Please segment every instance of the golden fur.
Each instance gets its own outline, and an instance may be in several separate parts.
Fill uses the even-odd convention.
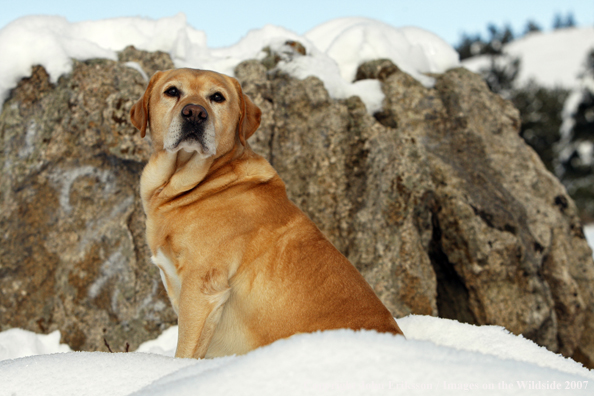
[[[354,266],[327,240],[309,218],[288,199],[283,181],[266,160],[252,151],[246,141],[259,126],[261,111],[242,91],[239,83],[233,78],[209,71],[178,69],[155,73],[144,95],[131,109],[131,120],[143,136],[149,128],[153,146],[153,153],[141,176],[141,197],[147,217],[146,227],[147,239],[155,264],[159,266],[170,299],[179,319],[179,335],[176,356],[202,358],[244,353],[293,334],[338,328],[369,329],[396,334],[403,334],[395,321]]]

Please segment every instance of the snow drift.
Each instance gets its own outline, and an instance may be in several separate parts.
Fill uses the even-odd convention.
[[[339,330],[296,335],[243,355],[206,360],[179,359],[146,353],[126,353],[81,352],[34,356],[0,362],[1,391],[7,394],[30,395],[79,395],[83,390],[86,395],[185,395],[208,394],[272,395],[283,394],[351,395],[394,394],[400,391],[419,395],[456,394],[462,391],[472,391],[476,394],[505,395],[525,394],[536,391],[543,394],[558,394],[564,390],[586,394],[592,393],[594,373],[571,360],[555,354],[520,336],[516,336],[497,326],[475,326],[433,317],[412,315],[398,320],[408,339],[367,331]],[[157,347],[163,351],[171,351],[176,329],[172,328],[167,336],[144,344],[139,350]],[[7,339],[0,337],[0,348]]]
[[[222,48],[208,48],[205,33],[187,25],[185,14],[179,14],[173,17],[154,20],[139,18],[118,18],[105,20],[70,23],[64,17],[32,16],[16,20],[0,30],[0,55],[3,60],[0,64],[0,102],[4,100],[20,79],[29,76],[33,65],[42,65],[48,72],[53,83],[61,76],[71,71],[72,59],[85,60],[96,58],[117,59],[117,53],[129,45],[148,51],[163,51],[169,53],[176,67],[187,67],[214,70],[231,76],[236,65],[246,59],[261,59],[266,55],[262,50],[266,47],[281,49],[287,40],[298,41],[304,45],[308,55],[292,59],[284,59],[278,67],[299,79],[312,75],[321,78],[331,96],[342,99],[356,94],[363,99],[371,113],[380,110],[383,96],[378,81],[371,81],[352,83],[357,66],[369,59],[387,58],[428,86],[434,81],[423,73],[440,73],[458,65],[458,55],[446,42],[429,32],[416,28],[396,28],[374,20],[359,18],[345,18],[327,22],[302,36],[281,27],[269,25],[249,32],[234,45]]]

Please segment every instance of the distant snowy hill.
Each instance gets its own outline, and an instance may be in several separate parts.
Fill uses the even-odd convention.
[[[587,54],[594,48],[594,27],[587,27],[583,28],[571,28],[561,29],[550,32],[537,32],[529,34],[508,44],[503,47],[503,53],[508,55],[512,58],[519,58],[521,61],[520,72],[515,82],[520,86],[532,79],[540,85],[551,88],[558,86],[570,89],[578,84],[579,76],[583,69]],[[477,72],[490,66],[491,56],[487,55],[482,55],[464,60],[462,65],[472,71]]]

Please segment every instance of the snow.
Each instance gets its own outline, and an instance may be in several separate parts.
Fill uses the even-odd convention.
[[[321,25],[306,33],[305,37],[315,44],[322,51],[338,63],[341,75],[345,80],[350,81],[354,80],[358,66],[365,61],[380,59],[390,59],[403,70],[428,86],[433,85],[433,80],[424,73],[440,73],[451,68],[458,66],[459,60],[457,52],[442,39],[427,31],[414,27],[395,28],[382,22],[363,18],[340,18]]]
[[[137,17],[120,18],[72,23],[60,16],[29,16],[18,19],[0,29],[0,102],[4,101],[20,79],[29,76],[33,65],[43,65],[53,83],[72,70],[72,59],[85,60],[96,58],[117,59],[117,52],[129,45],[148,51],[163,51],[169,53],[176,67],[188,67],[213,70],[230,75],[239,62],[249,59],[262,59],[266,54],[262,50],[267,47],[280,52],[283,56],[278,68],[298,78],[314,75],[322,80],[332,97],[339,99],[355,95],[361,96],[371,114],[380,110],[383,97],[379,81],[353,81],[357,67],[368,59],[391,58],[396,65],[429,87],[434,81],[424,73],[443,73],[448,69],[459,65],[457,54],[450,45],[430,32],[417,28],[396,28],[378,21],[362,18],[344,18],[326,22],[302,36],[281,27],[270,25],[250,31],[234,45],[221,48],[208,48],[206,34],[188,25],[184,13],[176,16],[154,20]],[[296,53],[284,44],[290,40],[300,42],[306,49],[306,57]]]
[[[142,352],[162,355],[172,357],[174,358],[178,335],[178,326],[172,326],[164,331],[157,339],[148,341],[140,345],[136,352]]]
[[[583,63],[587,55],[594,47],[594,27],[560,29],[547,33],[535,32],[513,41],[503,47],[503,53],[512,58],[520,57],[521,61],[520,70],[516,82],[517,86],[523,86],[532,79],[542,86],[553,88],[557,86],[570,89],[578,84],[579,76],[583,69]],[[463,60],[462,65],[472,71],[477,72],[490,66],[490,56],[484,55]]]
[[[138,353],[122,353],[114,354],[103,352],[72,352],[68,353],[35,356],[0,362],[0,395],[6,396],[47,395],[65,396],[70,395],[128,395],[150,384],[156,379],[196,363],[189,360],[168,358],[163,356]]]
[[[568,97],[565,102],[562,114],[563,123],[560,129],[561,136],[566,139],[569,139],[575,122],[573,117],[577,111],[579,106],[584,100],[585,95],[589,92],[594,92],[594,76],[591,71],[589,74],[585,69],[587,68],[583,64],[580,73],[581,77],[570,92]]]
[[[593,251],[593,259],[594,257],[594,224],[589,224],[584,226],[583,230],[588,244]]]
[[[579,165],[584,166],[591,166],[594,162],[594,146],[592,142],[588,140],[579,139],[575,142],[572,131],[575,125],[575,116],[578,111],[579,106],[585,101],[589,93],[594,93],[594,77],[593,72],[589,69],[583,61],[579,74],[580,78],[572,89],[571,89],[562,109],[562,123],[560,129],[561,138],[557,146],[559,161],[560,163],[567,162],[576,151],[579,157]],[[565,171],[563,167],[558,165],[557,174],[562,176]]]
[[[594,384],[594,372],[569,359],[553,353],[520,336],[513,335],[500,326],[476,326],[433,317],[412,315],[397,320],[407,338],[367,331],[338,330],[296,335],[243,355],[206,360],[178,359],[162,355],[171,353],[175,345],[177,327],[170,328],[157,339],[143,344],[135,353],[72,352],[16,358],[0,361],[0,394],[25,396],[30,395],[185,395],[208,394],[273,395],[282,394],[352,395],[396,394],[401,390],[417,395],[457,394],[466,390],[478,394],[501,395],[533,394],[559,394],[569,387],[572,393],[591,394]],[[48,337],[14,329],[8,331],[23,336],[17,344],[24,350],[30,350],[38,338]],[[15,340],[5,336],[5,332],[0,334],[0,350]],[[55,335],[45,353],[60,346]],[[17,349],[12,352],[21,355]]]
[[[59,329],[47,335],[39,334],[15,328],[0,333],[0,360],[12,359],[29,356],[67,352],[71,352],[70,346],[64,344],[60,344],[61,335]]]

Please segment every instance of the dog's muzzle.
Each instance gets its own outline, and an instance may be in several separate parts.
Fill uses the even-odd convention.
[[[164,142],[164,148],[172,153],[182,149],[189,151],[195,151],[206,157],[216,154],[216,147],[214,126],[212,121],[209,116],[208,112],[203,106],[195,104],[186,104],[177,117],[173,119]]]
[[[182,129],[181,140],[194,140],[204,146],[205,145],[204,134],[205,127],[208,119],[208,113],[203,106],[192,104],[188,104],[182,109],[181,114],[183,120]]]

